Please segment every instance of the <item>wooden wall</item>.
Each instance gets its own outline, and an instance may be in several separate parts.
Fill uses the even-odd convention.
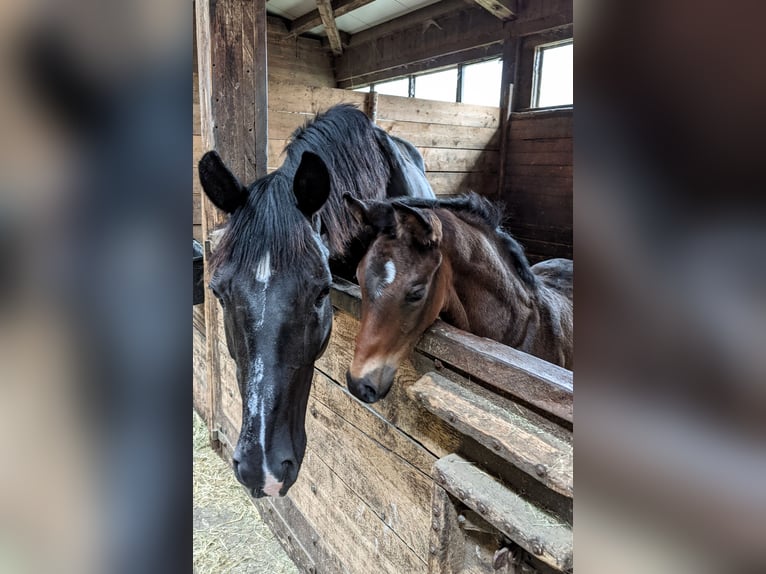
[[[573,181],[573,109],[569,109],[515,113],[511,115],[506,145],[504,186],[501,198],[506,206],[506,226],[524,245],[532,262],[554,257],[572,257]]]
[[[500,113],[499,108],[381,95],[374,95],[346,90],[312,87],[280,82],[270,82],[269,127],[269,171],[280,166],[284,158],[282,152],[293,131],[334,104],[345,102],[356,104],[362,110],[370,110],[369,99],[377,97],[376,124],[389,133],[408,140],[419,149],[425,161],[428,180],[438,195],[453,195],[471,189],[489,196],[496,192],[499,169]]]

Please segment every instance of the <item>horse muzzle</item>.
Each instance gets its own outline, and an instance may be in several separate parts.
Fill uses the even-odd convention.
[[[353,377],[348,370],[346,374],[347,386],[351,394],[360,400],[366,403],[373,403],[384,398],[388,393],[392,385],[397,368],[384,365],[373,370],[358,378]]]

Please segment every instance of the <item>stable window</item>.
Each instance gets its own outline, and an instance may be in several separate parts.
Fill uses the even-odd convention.
[[[462,85],[460,101],[465,103],[498,107],[500,103],[500,93],[502,73],[502,60],[496,59],[462,66]]]
[[[397,96],[408,97],[409,93],[409,78],[402,78],[396,80],[380,83],[373,84],[373,91],[380,93],[380,94]]]
[[[418,98],[451,102],[457,101],[458,69],[457,67],[437,72],[415,76],[415,85],[414,96]]]
[[[569,105],[573,105],[573,39],[536,46],[535,51],[531,107],[536,108]]]

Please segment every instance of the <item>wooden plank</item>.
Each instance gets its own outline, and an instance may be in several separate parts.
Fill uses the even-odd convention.
[[[497,404],[482,397],[438,374],[431,372],[420,378],[409,390],[409,395],[422,406],[461,432],[474,439],[485,447],[542,483],[547,487],[569,498],[573,497],[573,451],[571,441],[567,442],[551,434],[514,410],[511,401],[498,399]]]
[[[499,151],[470,150],[443,148],[421,148],[421,154],[425,162],[427,172],[492,172],[497,173],[499,166]]]
[[[240,152],[243,157],[243,164],[242,181],[248,184],[256,179],[256,138],[254,133],[255,121],[255,99],[256,95],[255,56],[254,39],[256,2],[242,2],[242,62],[241,79],[239,87],[240,95],[239,102],[243,109],[243,124],[242,129],[243,137]]]
[[[503,21],[511,20],[517,18],[517,8],[516,3],[511,0],[474,0],[477,4],[486,10],[491,14]]]
[[[298,480],[288,495],[317,532],[321,533],[329,549],[336,554],[347,572],[368,572],[372,563],[377,574],[422,573],[426,572],[426,563],[411,550],[370,508],[345,482],[348,477],[338,475],[323,459],[324,451],[318,453],[309,445]]]
[[[315,114],[325,111],[330,107],[339,103],[353,103],[363,109],[366,99],[366,94],[360,92],[320,87],[302,86],[289,83],[275,82],[270,85],[271,97],[274,111],[290,112],[304,114],[308,113]]]
[[[543,360],[493,341],[474,336],[438,320],[421,338],[416,348],[481,381],[500,391],[516,397],[531,405],[569,422],[573,422],[573,395],[572,372]]]
[[[320,402],[362,433],[372,438],[382,446],[410,464],[429,477],[436,457],[414,440],[369,408],[365,408],[343,385],[331,379],[315,369],[312,386],[312,398]]]
[[[461,532],[457,512],[453,503],[446,491],[434,483],[432,497],[432,523],[429,535],[429,574],[461,574],[463,570],[463,558],[465,554],[465,537]]]
[[[254,124],[252,130],[255,141],[255,170],[256,178],[264,177],[267,173],[268,153],[268,98],[269,88],[267,55],[268,51],[267,34],[267,23],[266,0],[255,0],[255,4],[254,22],[255,20],[253,45],[254,53],[253,70],[255,88],[254,101]]]
[[[500,111],[498,107],[483,106],[459,103],[442,102],[413,98],[384,95],[380,94],[378,114],[379,121],[387,120],[417,122],[429,124],[439,124],[489,128],[497,129],[500,124]]]
[[[367,506],[369,510],[387,526],[425,562],[428,554],[426,533],[430,525],[430,502],[432,481],[429,474],[425,474],[369,436],[364,433],[319,401],[310,399],[306,424],[310,447],[320,455],[322,459]],[[366,408],[360,404],[357,409]]]
[[[559,570],[568,571],[573,566],[573,539],[571,527],[526,501],[515,493],[510,491],[495,479],[458,455],[452,454],[440,460],[435,464],[434,473],[436,482],[450,493],[517,544],[545,563]]]
[[[511,164],[524,165],[542,165],[557,166],[566,165],[571,166],[573,162],[573,154],[570,152],[536,152],[516,151],[510,148],[507,161]]]
[[[324,24],[320,10],[317,9],[297,18],[291,22],[289,33],[287,37],[291,39],[312,29]],[[336,18],[348,13],[372,2],[374,0],[335,0],[330,7],[332,12]]]
[[[317,0],[317,9],[320,15],[321,21],[324,26],[331,49],[334,54],[338,55],[342,54],[343,51],[340,37],[333,13],[333,9],[330,0]]]
[[[275,107],[279,105],[274,102],[274,90],[272,90],[272,103],[269,112],[269,135],[270,139],[279,140],[288,140],[297,128],[303,127],[310,121],[314,119],[315,114],[309,112],[305,113],[297,113],[282,111],[278,111]]]
[[[573,122],[571,118],[556,118],[544,119],[532,122],[528,121],[517,121],[512,117],[510,125],[510,135],[511,141],[519,139],[540,139],[563,138],[571,138],[573,135]]]
[[[525,139],[515,139],[509,142],[509,152],[511,149],[515,152],[526,152],[530,153],[537,152],[564,152],[573,153],[573,139],[570,137],[562,137],[560,138],[547,138]]]
[[[265,498],[257,499],[251,499],[260,514],[261,519],[266,523],[296,567],[302,572],[317,572],[317,567],[311,555],[304,545],[311,541],[311,529],[306,532],[296,532],[292,522],[280,513],[278,505],[280,499]]]
[[[435,172],[426,174],[429,182],[436,195],[457,195],[473,191],[485,196],[492,197],[492,193],[496,188],[495,184],[496,174],[492,172]]]
[[[572,187],[573,169],[572,165],[515,164],[510,168],[509,178],[522,177],[541,178],[543,182],[553,180],[554,186],[557,187],[566,185],[570,190]]]
[[[378,120],[376,124],[388,133],[405,139],[414,145],[421,148],[426,147],[470,149],[475,150],[499,150],[499,131],[495,128],[472,127],[393,120]]]

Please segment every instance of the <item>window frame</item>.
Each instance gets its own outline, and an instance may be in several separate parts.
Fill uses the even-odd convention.
[[[574,43],[574,37],[564,39],[537,45],[534,48],[534,55],[530,102],[530,109],[534,110],[567,107],[573,107],[573,102],[551,106],[539,106],[541,75],[545,50]]]
[[[354,91],[361,91],[362,88],[367,88],[367,92],[374,92],[376,84],[380,84],[407,78],[409,82],[408,98],[415,98],[415,86],[417,77],[453,69],[457,69],[457,74],[456,91],[454,103],[462,103],[463,85],[464,78],[463,69],[465,66],[469,66],[481,63],[489,62],[498,60],[502,62],[502,56],[493,56],[493,57],[470,61],[431,70],[423,71],[419,73],[390,78],[377,82],[373,82],[366,86],[362,85],[357,88],[350,88]]]

